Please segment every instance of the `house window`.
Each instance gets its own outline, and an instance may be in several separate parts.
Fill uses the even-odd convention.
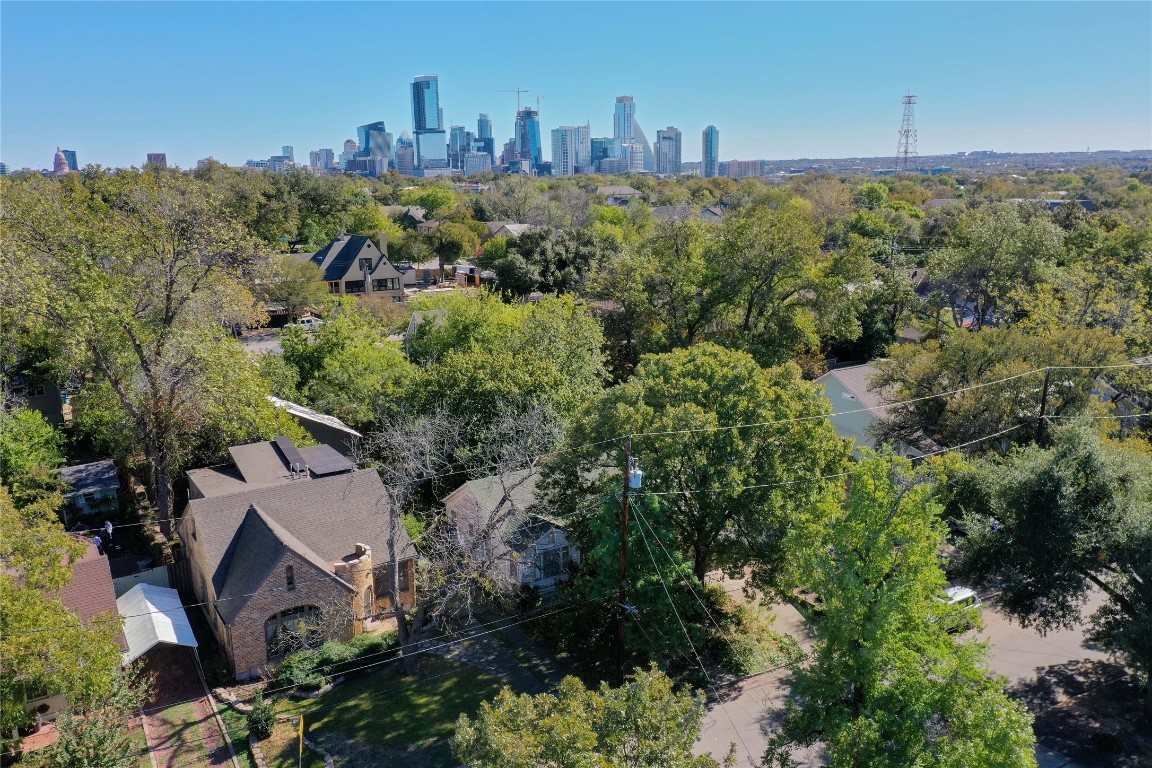
[[[320,624],[321,612],[316,606],[301,606],[283,611],[270,617],[265,624],[266,648],[268,659],[275,659],[297,650],[318,645],[323,639]]]
[[[347,295],[364,293],[365,284],[363,280],[358,280],[354,281],[345,281],[345,294]]]
[[[399,278],[383,278],[373,280],[373,291],[390,291],[399,290]]]
[[[33,688],[27,688],[25,691],[25,700],[30,701],[49,697],[49,691],[46,685],[38,685]]]
[[[360,258],[358,261],[358,267],[361,272],[372,269],[371,258]]]
[[[367,620],[372,618],[374,614],[374,605],[371,586],[366,586],[362,595],[362,601],[363,619]]]
[[[509,561],[509,577],[511,581],[515,582],[519,580],[519,570],[517,561],[515,557],[512,557]]]
[[[330,293],[339,295],[340,291],[340,283],[337,281],[332,281],[328,283]]]
[[[377,570],[377,596],[386,597],[392,590],[392,566],[384,566]],[[396,591],[398,595],[411,590],[409,570],[412,561],[402,561],[398,568],[398,585]]]
[[[567,565],[570,561],[570,552],[567,546],[545,550],[537,553],[536,566],[542,579],[554,578],[565,574]]]
[[[286,590],[295,590],[294,565],[287,565],[285,569]]]

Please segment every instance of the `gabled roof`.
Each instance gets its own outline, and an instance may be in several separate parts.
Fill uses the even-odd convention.
[[[126,637],[124,662],[134,661],[156,645],[163,643],[197,647],[197,642],[178,594],[177,590],[144,583],[135,586],[115,601],[116,608],[124,620],[124,632]]]
[[[178,527],[181,538],[187,541],[194,536],[219,597],[251,593],[261,574],[275,566],[289,549],[335,579],[335,563],[354,551],[356,542],[371,547],[378,564],[384,564],[392,558],[388,545],[389,520],[386,490],[375,470],[363,469],[343,473],[295,480],[190,500]],[[402,526],[398,533],[396,558],[407,559],[416,553]],[[242,600],[231,600],[217,604],[222,616],[236,616],[232,604],[242,607]]]
[[[639,190],[627,185],[608,185],[597,187],[596,191],[599,195],[619,197],[634,196],[642,194]]]
[[[252,504],[248,509],[234,538],[225,569],[223,562],[213,578],[217,596],[216,608],[225,623],[231,623],[290,550],[313,565],[320,573],[330,576],[333,582],[351,590],[351,585],[333,574],[333,563],[327,563],[310,548]]]
[[[336,282],[344,279],[359,257],[363,256],[372,259],[373,272],[384,256],[369,237],[361,235],[341,235],[311,257],[311,262],[324,270],[324,281]]]
[[[105,490],[117,490],[119,486],[119,481],[115,465],[112,459],[107,459],[99,461],[75,466],[59,468],[56,472],[60,479],[70,486],[69,495],[92,493]]]
[[[117,600],[108,559],[100,554],[92,540],[83,537],[73,536],[85,544],[85,551],[81,558],[71,563],[72,576],[70,582],[59,591],[59,597],[64,605],[86,622],[101,614],[115,614],[117,610]],[[126,648],[123,634],[119,634],[118,641],[122,648]]]
[[[878,419],[883,413],[884,400],[879,390],[871,388],[870,381],[879,371],[871,364],[866,364],[834,369],[829,371],[819,378],[830,377],[835,378],[855,399],[860,405],[849,408],[844,403],[833,403],[833,411],[851,410],[857,407],[863,407],[873,412]]]

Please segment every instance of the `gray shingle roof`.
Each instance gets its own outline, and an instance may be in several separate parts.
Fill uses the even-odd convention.
[[[61,480],[70,485],[69,494],[92,493],[103,490],[115,490],[119,488],[119,482],[116,468],[112,459],[106,459],[97,462],[61,468],[56,471]]]
[[[333,574],[333,567],[255,506],[249,506],[233,541],[231,557],[227,557],[227,571],[222,567],[216,572],[223,577],[213,579],[217,592],[217,610],[226,623],[231,623],[281,560],[287,551],[295,552],[316,567],[320,573],[330,576],[333,582],[351,589],[351,585]],[[301,583],[319,576],[306,578],[297,577]]]
[[[228,494],[190,500],[180,524],[180,536],[187,541],[193,530],[218,596],[245,594],[254,590],[253,583],[281,560],[286,549],[297,553],[328,573],[334,573],[334,563],[352,553],[357,542],[371,546],[375,563],[381,566],[391,560],[388,544],[389,519],[385,488],[375,470],[363,469],[349,473],[292,481]],[[414,548],[401,525],[397,542],[397,557],[404,559],[416,556]],[[223,616],[227,605],[232,617],[243,604],[239,599],[219,604]]]

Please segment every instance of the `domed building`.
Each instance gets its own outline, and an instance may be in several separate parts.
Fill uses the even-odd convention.
[[[71,170],[68,160],[61,148],[58,145],[53,161],[53,174],[58,176],[68,174]]]

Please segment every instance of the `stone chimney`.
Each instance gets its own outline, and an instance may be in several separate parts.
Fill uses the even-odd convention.
[[[346,556],[335,564],[335,572],[342,576],[352,584],[351,606],[354,619],[354,634],[358,635],[365,631],[367,621],[375,612],[375,591],[372,553],[370,547],[361,543],[355,543],[353,554]]]

